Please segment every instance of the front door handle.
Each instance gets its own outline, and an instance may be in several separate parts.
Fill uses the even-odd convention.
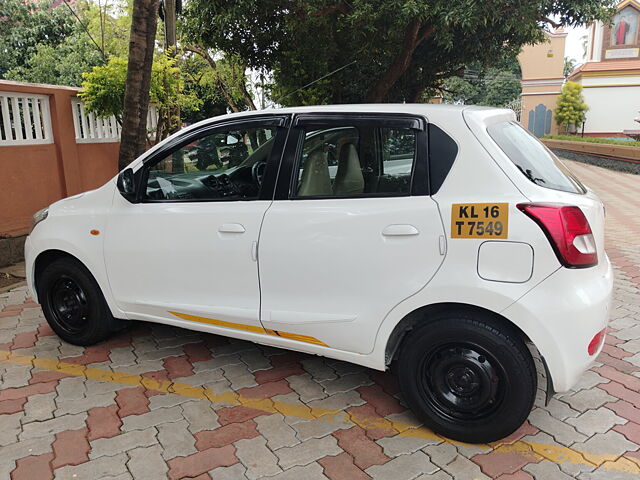
[[[236,223],[226,223],[228,224],[223,224],[219,227],[218,231],[222,233],[243,233],[246,231],[243,225]]]
[[[394,225],[389,225],[382,230],[382,235],[387,236],[410,236],[419,234],[419,230],[412,225],[406,224],[392,224]]]

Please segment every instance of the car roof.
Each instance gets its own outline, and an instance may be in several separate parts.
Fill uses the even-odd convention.
[[[453,116],[459,117],[464,110],[467,115],[475,112],[487,114],[506,110],[492,107],[440,104],[426,104],[422,103],[400,104],[384,103],[386,104],[346,104],[307,106],[276,108],[269,108],[261,110],[253,110],[233,113],[214,117],[204,120],[188,127],[188,129],[200,127],[212,123],[259,115],[268,115],[316,113],[405,113],[425,116],[431,123],[445,120],[451,120]]]
[[[350,104],[307,106],[280,108],[269,108],[261,110],[255,110],[232,113],[209,118],[183,128],[175,134],[184,135],[198,129],[214,124],[244,118],[248,119],[254,116],[299,114],[306,113],[373,113],[405,113],[424,116],[428,122],[437,124],[446,130],[449,125],[459,125],[461,121],[466,123],[468,119],[462,116],[469,117],[477,122],[484,123],[491,119],[501,118],[506,119],[515,118],[512,110],[489,107],[442,104],[425,104],[421,103],[409,104],[389,104]],[[156,151],[164,147],[174,137],[172,135],[159,142],[144,153],[139,159],[143,161]]]

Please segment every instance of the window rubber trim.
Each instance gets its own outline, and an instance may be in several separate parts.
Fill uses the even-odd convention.
[[[370,113],[344,113],[340,112],[332,113],[329,112],[325,113],[307,113],[295,115],[292,125],[293,127],[304,126],[326,126],[331,123],[335,126],[377,126],[385,128],[408,128],[420,131],[425,131],[427,122],[424,117],[410,114],[396,113],[386,113],[382,114]]]
[[[257,115],[255,116],[226,120],[204,125],[198,128],[183,134],[179,134],[161,148],[148,157],[143,160],[143,167],[150,163],[156,162],[177,150],[190,143],[195,139],[207,134],[213,133],[217,130],[241,125],[246,128],[259,127],[287,127],[290,119],[290,115]]]

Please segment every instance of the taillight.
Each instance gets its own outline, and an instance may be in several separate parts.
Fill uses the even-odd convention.
[[[560,204],[524,203],[516,206],[535,221],[543,230],[550,242],[559,260],[565,267],[574,268],[584,268],[596,265],[598,261],[595,241],[588,221],[581,209],[576,206],[569,206]]]

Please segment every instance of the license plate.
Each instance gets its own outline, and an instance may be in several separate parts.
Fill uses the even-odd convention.
[[[508,238],[508,203],[472,203],[470,204],[453,204],[451,215],[451,238],[485,238],[504,239]]]

